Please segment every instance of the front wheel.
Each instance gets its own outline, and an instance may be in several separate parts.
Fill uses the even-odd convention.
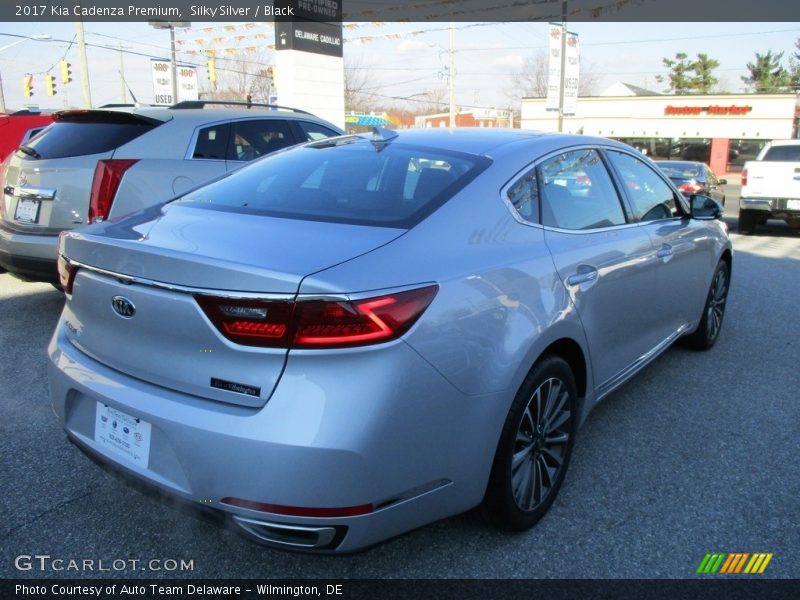
[[[715,271],[699,325],[695,332],[685,338],[686,343],[689,347],[700,350],[708,350],[715,344],[722,326],[730,281],[730,266],[725,260],[721,260]]]
[[[530,528],[546,513],[556,496],[566,473],[574,441],[577,421],[576,406],[577,392],[573,374],[568,364],[558,356],[546,356],[536,363],[525,379],[513,402],[502,431],[481,510],[485,518],[494,526],[509,531],[523,531]]]

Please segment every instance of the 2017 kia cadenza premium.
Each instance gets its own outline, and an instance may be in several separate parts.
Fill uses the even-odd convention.
[[[352,552],[422,525],[479,506],[489,521],[505,530],[525,530],[549,509],[564,479],[577,430],[591,408],[680,337],[699,349],[712,347],[721,329],[733,257],[718,203],[704,197],[685,198],[649,160],[628,146],[601,138],[500,130],[377,131],[371,136],[348,136],[315,142],[265,158],[175,200],[126,217],[61,234],[59,268],[67,302],[49,348],[52,401],[70,439],[89,455],[161,490],[222,513],[250,537],[279,547],[328,552]]]

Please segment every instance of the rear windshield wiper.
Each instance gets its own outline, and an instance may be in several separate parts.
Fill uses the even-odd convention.
[[[23,145],[18,148],[19,152],[20,151],[27,155],[28,155],[36,159],[41,159],[41,155],[34,149],[28,146]]]

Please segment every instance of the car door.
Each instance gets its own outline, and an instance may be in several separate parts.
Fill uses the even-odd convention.
[[[632,153],[609,149],[605,152],[619,178],[626,183],[623,188],[636,220],[651,239],[656,252],[656,272],[655,297],[652,305],[653,323],[657,327],[659,339],[667,340],[681,333],[692,320],[697,317],[697,311],[703,304],[709,286],[697,282],[707,280],[710,285],[713,266],[708,257],[717,255],[709,246],[714,243],[703,224],[689,218],[689,208],[684,198],[647,159]]]
[[[582,148],[549,156],[539,164],[540,219],[545,231],[545,242],[551,253],[557,271],[569,293],[583,325],[589,345],[594,376],[600,394],[611,388],[657,344],[658,334],[650,308],[654,302],[655,270],[654,250],[647,232],[631,222],[618,192],[598,150],[593,148]]]

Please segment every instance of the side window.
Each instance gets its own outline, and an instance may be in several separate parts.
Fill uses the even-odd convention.
[[[295,144],[295,140],[286,121],[279,119],[239,121],[232,123],[232,136],[228,154],[228,160],[235,161],[249,161]]]
[[[326,138],[340,135],[339,133],[331,129],[316,123],[304,121],[296,121],[301,130],[304,137],[304,141],[315,141]]]
[[[225,160],[226,156],[230,128],[230,124],[219,124],[203,128],[199,131],[192,157],[194,159],[202,159]]]
[[[616,151],[608,151],[609,159],[621,177],[627,195],[633,207],[636,217],[642,221],[649,221],[680,216],[679,207],[672,189],[668,185],[659,175],[640,159],[632,155]]]
[[[535,168],[528,171],[513,184],[507,191],[507,198],[520,216],[526,221],[536,223],[539,219],[539,212],[538,191],[536,173]]]
[[[593,149],[581,149],[560,154],[541,163],[539,167],[539,188],[541,196],[541,221],[543,225],[565,229],[578,230],[599,228],[625,224],[626,220],[620,199],[611,180],[610,176],[597,151]]]

